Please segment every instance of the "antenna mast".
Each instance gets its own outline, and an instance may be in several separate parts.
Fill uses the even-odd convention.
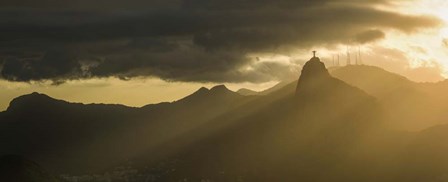
[[[362,66],[363,62],[362,64],[361,54],[361,50],[359,45],[358,48],[358,53],[359,61]]]
[[[337,65],[340,66],[340,56],[338,52],[337,59]]]
[[[349,50],[349,46],[347,46],[347,53],[346,51],[347,55],[347,65],[351,65],[350,54]]]

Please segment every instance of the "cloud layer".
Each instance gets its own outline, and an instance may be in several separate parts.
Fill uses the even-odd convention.
[[[359,43],[363,44],[384,38],[387,31],[395,30],[407,33],[412,33],[424,28],[437,26],[440,22],[432,17],[406,15],[374,8],[377,5],[387,5],[385,1],[377,0],[362,1],[352,0],[275,0],[165,0],[146,1],[140,0],[120,1],[116,0],[110,1],[101,0],[93,2],[84,0],[77,1],[45,0],[36,1],[24,0],[0,2],[0,28],[2,35],[0,39],[0,51],[1,77],[6,80],[26,82],[31,81],[53,80],[57,83],[75,79],[85,79],[95,77],[116,77],[129,80],[134,77],[158,77],[166,80],[204,82],[262,82],[284,79],[298,71],[283,62],[272,61],[263,63],[252,58],[250,54],[273,52],[284,53],[299,49],[307,49],[314,46]]]

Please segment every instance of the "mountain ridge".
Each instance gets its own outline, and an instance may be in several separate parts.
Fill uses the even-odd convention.
[[[212,179],[221,179],[217,171],[221,170],[231,174],[243,176],[245,181],[293,181],[306,176],[306,172],[294,169],[301,169],[300,165],[307,166],[316,165],[302,160],[319,159],[327,165],[335,165],[331,160],[326,160],[324,156],[341,155],[346,152],[348,143],[357,143],[370,133],[371,126],[377,124],[372,116],[379,115],[377,105],[372,97],[359,89],[347,85],[343,82],[329,76],[316,85],[308,84],[307,81],[314,82],[314,73],[310,73],[310,79],[299,81],[299,89],[298,94],[287,94],[269,102],[265,102],[271,95],[259,98],[264,101],[255,102],[253,106],[259,106],[254,112],[250,112],[237,118],[226,126],[221,126],[220,130],[202,140],[197,141],[180,155],[179,159],[183,164],[177,168],[176,173],[167,181],[175,181],[187,176],[191,179],[199,179],[204,175]],[[307,91],[323,88],[336,85],[336,92],[320,92],[310,95]],[[259,171],[255,176],[242,172],[249,167]],[[301,153],[302,157],[283,159],[282,156],[289,156],[297,152]],[[347,94],[352,100],[347,100],[341,93],[357,92],[357,94]],[[283,88],[271,94],[282,93],[290,93],[285,90],[290,88]],[[221,118],[227,121],[231,112]],[[317,179],[315,175],[304,179]],[[325,115],[315,111],[326,111]],[[341,101],[345,101],[344,105],[339,105]],[[318,148],[326,152],[318,152]],[[340,140],[347,144],[341,145]],[[213,128],[211,125],[204,128]],[[245,110],[237,108],[235,110]]]
[[[59,172],[85,173],[103,171],[126,159],[139,161],[139,167],[152,166],[168,163],[173,160],[179,162],[165,170],[177,169],[158,180],[165,181],[177,181],[187,178],[194,181],[206,178],[218,180],[224,177],[239,176],[247,181],[297,181],[293,179],[308,179],[314,181],[365,181],[385,174],[387,170],[400,171],[392,168],[382,169],[381,165],[368,167],[378,175],[363,174],[361,170],[367,164],[387,164],[391,161],[417,167],[411,159],[417,157],[424,159],[421,152],[403,152],[405,147],[421,151],[428,145],[426,136],[444,132],[445,128],[423,131],[430,134],[419,135],[415,133],[389,131],[388,126],[383,124],[387,119],[382,118],[384,113],[384,98],[370,95],[377,87],[366,89],[370,84],[356,86],[357,80],[342,81],[336,77],[353,78],[344,71],[360,68],[362,70],[369,67],[352,67],[341,70],[336,75],[325,73],[327,69],[320,64],[310,64],[302,71],[317,70],[301,75],[300,79],[266,95],[250,96],[243,96],[220,85],[208,89],[203,87],[186,97],[173,102],[148,105],[140,108],[118,107],[107,105],[86,105],[58,100],[42,94],[33,93],[20,98],[13,105],[12,109],[0,114],[0,142],[4,144],[2,152],[15,153],[35,159],[46,168]],[[33,112],[19,109],[15,105],[22,104],[29,97],[33,98],[26,104],[46,112]],[[48,108],[43,110],[39,108],[39,100],[56,104],[47,104]],[[384,83],[381,79],[366,79],[368,83]],[[346,179],[345,171],[352,171],[352,179]],[[434,147],[444,151],[444,145],[436,143]],[[433,161],[438,161],[439,155],[434,155]],[[394,159],[394,155],[403,156],[399,158]],[[7,120],[20,122],[2,122]],[[220,181],[235,181],[229,179]],[[425,142],[416,142],[417,139]]]

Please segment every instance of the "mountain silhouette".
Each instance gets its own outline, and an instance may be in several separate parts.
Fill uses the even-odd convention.
[[[21,110],[21,111],[32,112],[39,112],[41,108],[42,109],[43,109],[60,106],[66,104],[67,102],[61,100],[57,100],[50,97],[46,95],[37,93],[38,92],[35,92],[28,95],[24,95],[14,99],[10,102],[9,106],[6,110],[10,112],[15,112]],[[42,106],[49,106],[47,107],[36,107],[37,105]]]
[[[444,82],[434,83],[419,83],[413,82],[402,76],[389,72],[377,67],[362,65],[351,65],[339,68],[332,71],[331,74],[335,77],[340,79],[349,84],[357,87],[363,90],[369,94],[375,97],[382,103],[390,118],[389,126],[396,129],[402,129],[415,131],[424,129],[437,124],[445,124],[448,116],[444,108],[448,108],[448,101],[445,95],[448,90],[448,87],[444,86]]]
[[[0,154],[18,154],[32,158],[47,168],[64,171],[77,173],[102,170],[112,166],[121,161],[147,151],[172,140],[176,136],[200,126],[233,107],[244,102],[247,98],[229,90],[223,85],[210,89],[202,88],[193,94],[175,102],[148,105],[141,108],[135,108],[118,105],[70,103],[52,98],[46,95],[37,93],[21,96],[13,100],[7,110],[0,114],[0,140],[3,145]],[[142,138],[149,138],[143,141]],[[116,146],[123,146],[117,149]],[[62,165],[60,161],[65,161]]]
[[[296,84],[296,80],[285,80],[278,83],[272,87],[269,88],[258,92],[249,89],[243,88],[240,89],[236,92],[242,95],[250,96],[251,95],[267,95],[280,90],[281,89],[291,84],[297,85]]]
[[[407,90],[412,89],[418,84],[413,82],[402,76],[392,73],[380,68],[372,66],[362,65],[350,65],[343,67],[339,67],[338,69],[334,69],[331,73],[331,75],[348,83],[356,86],[360,88],[370,94],[379,98],[384,97],[389,93],[394,90],[400,89]]]
[[[16,98],[1,119],[2,130],[0,139],[6,144],[3,152],[19,154],[32,157],[45,166],[59,172],[83,173],[108,169],[127,159],[134,159],[143,165],[152,165],[175,159],[181,162],[175,166],[176,172],[165,177],[165,181],[177,181],[184,178],[197,179],[205,175],[212,179],[231,178],[239,176],[249,181],[294,181],[302,178],[315,179],[320,177],[310,174],[323,166],[336,165],[334,159],[342,156],[354,146],[358,146],[379,121],[381,114],[375,99],[362,91],[328,75],[322,76],[327,71],[322,64],[317,64],[321,72],[308,71],[318,69],[312,66],[304,67],[303,72],[309,73],[306,78],[302,75],[298,83],[291,83],[264,96],[243,96],[229,90],[224,86],[217,86],[210,89],[202,88],[181,100],[170,103],[152,104],[138,109],[117,105],[90,104],[86,105],[61,101],[44,95],[35,93]],[[311,168],[307,171],[295,171],[306,166]],[[321,160],[320,164],[312,164],[312,160]],[[220,175],[224,168],[228,175]],[[250,174],[247,170],[257,172]],[[325,171],[333,171],[329,169],[321,169]]]
[[[322,91],[322,86],[324,86],[331,77],[323,62],[321,62],[319,58],[314,56],[307,62],[304,65],[297,85],[296,94],[311,94]]]
[[[444,81],[435,83],[418,83],[411,81],[404,77],[399,75],[374,66],[360,65],[349,65],[342,67],[333,67],[328,71],[330,75],[352,86],[360,89],[372,96],[378,99],[384,109],[385,113],[389,118],[385,124],[394,129],[417,131],[439,124],[444,124],[448,122],[445,120],[448,116],[444,108],[448,108],[448,99],[444,96],[448,89],[448,82]],[[295,93],[297,89],[297,81],[293,82],[285,82],[286,84],[280,85],[283,93],[278,93],[275,95],[281,95]],[[332,91],[331,86],[327,90]]]
[[[434,179],[443,179],[447,167],[444,153],[448,150],[444,142],[448,131],[445,124],[418,132],[403,131],[406,118],[418,117],[408,121],[420,123],[429,122],[436,123],[446,117],[443,112],[444,105],[434,100],[443,100],[444,90],[448,88],[447,82],[433,83],[414,83],[404,78],[375,67],[365,66],[346,66],[328,71],[318,57],[312,57],[304,66],[297,82],[282,82],[272,88],[253,95],[246,95],[234,92],[221,85],[208,89],[204,87],[178,101],[152,104],[137,108],[120,105],[72,103],[52,98],[43,94],[33,93],[15,98],[6,111],[0,113],[0,155],[15,154],[31,158],[45,168],[58,173],[84,174],[108,171],[128,160],[135,161],[136,167],[142,170],[156,168],[158,181],[267,181],[428,181]],[[421,107],[431,107],[433,111],[417,111]]]
[[[213,86],[210,90],[204,87],[201,88],[192,94],[176,102],[179,102],[177,103],[188,102],[197,102],[202,101],[213,102],[213,100],[208,100],[211,99],[223,99],[219,101],[225,101],[229,99],[231,100],[234,99],[243,98],[241,95],[228,89],[226,86],[222,85]]]
[[[252,95],[259,95],[259,93],[255,91],[249,89],[243,88],[240,89],[236,92],[239,93],[239,94],[247,96]]]
[[[233,118],[235,122],[229,122],[228,116],[216,119],[220,121],[230,123],[213,134],[192,144],[181,153],[176,155],[181,162],[176,168],[176,174],[167,177],[166,181],[175,181],[185,178],[191,180],[209,179],[219,181],[233,181],[238,177],[244,181],[295,181],[306,178],[310,181],[325,181],[321,173],[336,172],[327,168],[348,159],[342,157],[354,147],[362,147],[361,141],[368,137],[369,133],[375,131],[381,115],[381,111],[374,98],[362,91],[330,76],[323,64],[313,64],[316,59],[312,58],[305,66],[298,84],[297,94],[289,94],[268,103],[270,94],[255,101],[249,105],[259,105],[258,101],[267,104],[241,117]],[[327,173],[329,178],[343,180],[343,175]],[[227,113],[227,115],[235,115],[243,110],[248,110],[244,104],[242,109],[237,107],[236,111]],[[286,93],[290,86],[273,93]],[[205,128],[213,128],[211,125]],[[317,164],[311,161],[319,161]],[[303,171],[304,167],[309,168]]]

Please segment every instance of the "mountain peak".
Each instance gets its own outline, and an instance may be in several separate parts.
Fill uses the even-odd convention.
[[[238,90],[237,93],[239,93],[241,95],[246,96],[259,95],[260,93],[246,88],[242,88]]]
[[[305,89],[309,89],[313,90],[317,87],[322,84],[324,84],[324,81],[331,77],[323,62],[321,62],[319,58],[314,55],[308,62],[306,62],[302,69],[301,74],[297,87],[296,93],[297,93]]]
[[[210,90],[210,91],[215,92],[228,92],[228,91],[232,92],[232,91],[228,89],[225,85],[219,85],[212,87]]]
[[[206,93],[210,90],[209,89],[205,87],[202,87],[195,92],[196,93]]]
[[[325,77],[330,76],[328,71],[326,68],[324,63],[320,61],[319,57],[312,57],[309,61],[304,64],[306,65],[304,65],[301,73],[300,80],[312,79],[317,77],[321,77],[323,76]]]
[[[33,92],[33,93],[25,95],[20,96],[16,98],[11,101],[7,111],[16,110],[20,108],[39,108],[39,105],[47,105],[53,103],[62,102],[64,101],[57,100],[47,95],[36,92]]]
[[[209,89],[205,87],[202,87],[200,88],[196,91],[188,96],[180,100],[184,100],[188,98],[193,98],[202,97],[208,94],[210,91]]]
[[[186,102],[198,100],[202,100],[205,98],[220,98],[235,97],[239,97],[243,95],[241,95],[228,89],[225,85],[219,85],[215,86],[210,89],[208,89],[204,87],[201,88],[192,94],[178,101]]]
[[[43,100],[56,100],[47,95],[40,93],[36,92],[32,92],[32,93],[20,96],[14,99],[12,102],[14,102],[14,100]]]
[[[37,92],[33,92],[30,94],[27,95],[43,95],[45,94],[41,94]]]

